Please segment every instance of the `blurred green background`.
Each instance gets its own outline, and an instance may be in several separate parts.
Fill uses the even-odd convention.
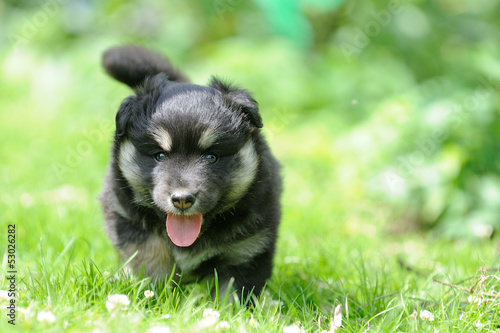
[[[97,199],[107,162],[114,125],[114,116],[120,101],[132,91],[107,77],[100,66],[100,55],[109,47],[132,42],[163,52],[196,83],[205,84],[212,73],[233,81],[253,92],[261,107],[265,133],[283,166],[285,181],[283,228],[293,225],[296,240],[304,233],[314,240],[339,241],[343,235],[375,236],[388,233],[427,232],[450,238],[489,238],[500,226],[500,107],[498,93],[500,86],[500,2],[493,0],[377,1],[319,0],[202,0],[167,1],[75,0],[22,1],[6,0],[0,3],[0,199],[3,222],[18,223],[24,249],[39,247],[40,236],[64,243],[57,235],[74,234],[96,254],[111,247],[103,234],[102,219]]]

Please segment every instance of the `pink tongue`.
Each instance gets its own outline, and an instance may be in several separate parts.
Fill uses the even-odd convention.
[[[169,212],[167,216],[166,225],[167,233],[173,243],[178,246],[183,247],[187,247],[193,244],[197,238],[200,232],[202,221],[202,214],[188,215],[190,216],[182,215],[176,215]]]

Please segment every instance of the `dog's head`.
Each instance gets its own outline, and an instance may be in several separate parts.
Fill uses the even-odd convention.
[[[137,94],[124,100],[116,116],[115,152],[118,168],[132,190],[135,203],[155,209],[160,216],[165,216],[167,232],[173,243],[179,246],[190,246],[197,238],[200,232],[205,217],[222,212],[234,206],[245,194],[254,180],[258,169],[259,159],[253,138],[262,124],[257,104],[247,91],[223,83],[214,78],[207,87],[192,84],[164,58],[160,55],[136,46],[124,46],[108,50],[103,56],[103,65],[111,76],[133,88]]]
[[[116,155],[119,169],[133,190],[136,203],[153,208],[166,215],[167,232],[172,242],[178,246],[190,246],[198,238],[204,218],[208,215],[225,211],[241,199],[253,182],[257,171],[259,158],[252,137],[262,125],[256,102],[245,90],[235,88],[214,78],[207,87],[170,81],[165,74],[161,73],[145,79],[141,85],[135,87],[136,95],[127,98],[122,104],[116,116]]]

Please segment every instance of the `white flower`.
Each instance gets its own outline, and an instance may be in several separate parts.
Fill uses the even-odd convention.
[[[9,292],[5,290],[0,290],[0,302],[5,301],[9,301],[12,297],[9,296]]]
[[[481,305],[483,301],[482,298],[474,296],[475,295],[470,295],[468,298],[468,302],[470,303],[474,303],[478,305],[478,306]]]
[[[160,317],[162,319],[167,319],[171,318],[171,315],[170,314],[166,314]]]
[[[430,322],[434,320],[434,315],[430,312],[426,310],[422,310],[421,312],[420,310],[420,319],[425,320],[423,321],[428,321]]]
[[[475,324],[476,327],[479,328],[484,328],[485,324],[482,323],[478,320]]]
[[[190,331],[194,332],[198,332],[206,330],[206,329],[214,327],[217,323],[220,316],[220,313],[216,311],[213,309],[208,308],[204,310],[202,316],[204,317],[193,326],[191,327]]]
[[[288,326],[285,326],[283,329],[283,333],[299,333],[303,332],[300,327],[294,324]]]
[[[335,308],[334,313],[334,317],[332,322],[331,323],[331,332],[335,332],[337,329],[341,327],[342,323],[342,305],[340,304]]]
[[[146,333],[170,333],[171,331],[169,327],[167,326],[154,326],[156,327],[152,327],[147,330]]]
[[[274,300],[271,299],[270,302],[271,306],[274,307],[279,307],[284,305],[284,303],[282,301]]]
[[[147,299],[148,299],[154,296],[154,292],[150,290],[146,290],[145,292],[144,290],[144,295],[146,298]]]
[[[217,323],[218,319],[214,316],[208,316],[200,320],[187,331],[191,332],[201,332],[214,327]]]
[[[222,321],[218,323],[217,324],[215,328],[216,330],[220,330],[229,329],[231,327],[230,324],[226,321]]]
[[[252,316],[248,323],[251,327],[255,327],[254,328],[258,326],[258,322],[252,317],[254,316]]]
[[[120,306],[124,306],[126,308],[130,303],[130,301],[127,295],[121,294],[112,294],[114,295],[109,295],[106,303],[106,307],[110,312],[114,310],[116,308]]]
[[[37,315],[37,319],[39,322],[46,323],[51,323],[55,322],[56,318],[54,314],[50,311],[46,311],[42,310]]]
[[[212,318],[217,320],[220,316],[220,313],[212,309],[208,308],[209,309],[204,309],[203,313],[203,317],[206,318]]]
[[[33,306],[34,308],[34,303],[35,302],[31,301],[27,309],[17,307],[17,311],[22,314],[26,317],[33,317],[34,315]]]
[[[331,329],[328,331],[324,330],[320,332],[322,333],[334,333],[341,327],[342,323],[342,305],[340,304],[335,308],[334,312],[334,316],[331,321],[330,328]]]

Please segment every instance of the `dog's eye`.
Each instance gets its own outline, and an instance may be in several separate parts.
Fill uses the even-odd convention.
[[[165,153],[164,152],[161,152],[157,153],[153,155],[154,159],[158,162],[162,162],[165,161],[167,157]]]
[[[218,157],[216,155],[212,154],[207,154],[206,156],[205,154],[205,159],[210,163],[215,163],[218,159]]]

